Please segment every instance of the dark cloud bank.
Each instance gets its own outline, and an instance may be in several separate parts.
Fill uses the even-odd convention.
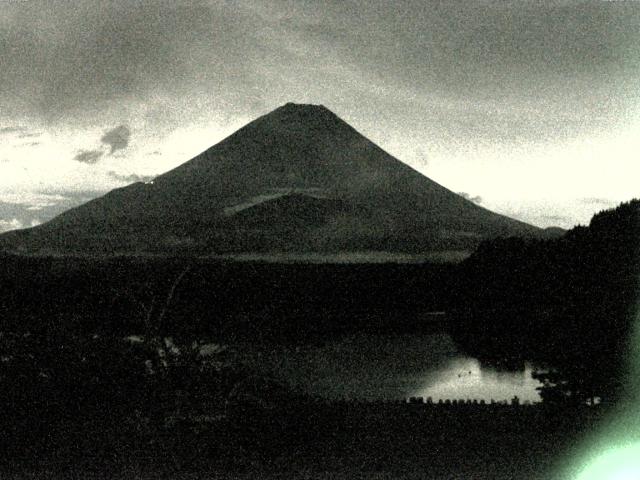
[[[510,140],[572,134],[586,128],[601,128],[625,115],[638,86],[640,9],[635,2],[568,1],[527,2],[478,0],[473,2],[400,0],[395,2],[335,1],[319,2],[299,1],[248,2],[141,0],[81,1],[33,0],[2,4],[7,13],[0,27],[3,64],[0,75],[4,108],[17,114],[27,112],[51,122],[81,121],[88,112],[108,111],[133,101],[148,102],[157,97],[177,100],[171,108],[149,113],[158,122],[185,114],[206,116],[203,105],[225,112],[263,112],[287,100],[309,95],[335,109],[377,115],[386,110],[398,119],[415,94],[429,96],[433,101],[425,115],[445,131]],[[472,107],[456,111],[455,99],[467,99]],[[506,107],[492,113],[492,102],[515,107],[515,113]],[[119,139],[109,147],[116,152]]]

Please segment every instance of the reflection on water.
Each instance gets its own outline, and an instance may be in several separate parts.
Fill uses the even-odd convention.
[[[540,386],[539,382],[531,377],[532,369],[528,364],[523,371],[515,372],[499,371],[487,366],[482,366],[478,360],[467,357],[459,357],[451,360],[445,368],[440,369],[435,380],[431,377],[411,395],[414,396],[431,397],[435,400],[442,399],[482,399],[486,401],[512,399],[515,395],[522,401],[529,401],[533,402],[541,400],[536,387]]]
[[[478,361],[462,354],[448,335],[442,334],[424,336],[414,335],[379,336],[359,334],[347,336],[317,345],[284,346],[241,344],[235,346],[241,354],[242,359],[250,368],[275,377],[309,394],[326,398],[366,399],[398,399],[413,396],[431,397],[436,401],[440,399],[463,399],[506,400],[516,396],[525,401],[538,401],[539,397],[536,388],[540,384],[531,377],[531,368],[527,367],[521,372],[500,372],[491,368],[481,367]]]

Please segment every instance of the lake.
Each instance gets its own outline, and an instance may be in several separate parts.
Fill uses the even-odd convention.
[[[242,360],[252,369],[272,376],[309,394],[329,399],[339,398],[368,400],[399,399],[413,396],[432,397],[433,401],[450,399],[507,400],[517,396],[523,401],[540,401],[536,388],[541,384],[531,377],[532,369],[529,365],[519,371],[500,371],[482,364],[477,360],[462,353],[447,334],[417,335],[391,335],[381,336],[361,334],[345,336],[322,343],[291,346],[243,343],[234,345]]]

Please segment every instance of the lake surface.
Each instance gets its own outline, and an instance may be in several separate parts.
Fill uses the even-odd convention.
[[[330,398],[365,399],[369,400],[406,398],[412,396],[432,397],[433,401],[450,399],[507,400],[517,396],[523,401],[540,401],[536,387],[541,385],[531,377],[532,368],[528,366],[520,371],[501,371],[482,365],[477,360],[462,353],[447,334],[381,336],[358,334],[347,336],[321,344],[292,346],[257,345],[245,343],[234,346],[248,366],[278,379],[315,396]]]

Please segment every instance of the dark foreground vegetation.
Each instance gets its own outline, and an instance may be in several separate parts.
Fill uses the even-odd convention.
[[[0,471],[4,478],[280,478],[350,478],[381,474],[381,478],[449,478],[452,471],[460,478],[509,479],[516,470],[519,478],[547,478],[571,448],[574,438],[595,428],[604,413],[604,407],[572,407],[547,405],[435,404],[396,402],[327,402],[305,396],[276,381],[253,374],[230,360],[234,353],[215,343],[202,341],[187,344],[156,336],[145,341],[100,335],[80,336],[3,335],[3,352],[13,352],[2,359],[2,414],[0,422]]]
[[[471,258],[459,265],[290,265],[259,263],[223,263],[199,259],[1,257],[0,282],[0,442],[3,473],[22,479],[26,472],[37,478],[147,478],[256,477],[351,478],[381,471],[381,478],[547,478],[580,434],[590,430],[609,406],[627,395],[625,374],[638,289],[640,202],[635,201],[595,216],[590,226],[573,229],[560,239],[541,241],[506,239],[484,244]],[[238,339],[265,342],[320,342],[349,332],[388,333],[450,332],[465,349],[483,360],[511,365],[530,360],[542,368],[536,373],[543,382],[543,405],[523,407],[321,403],[249,369],[228,346]],[[451,312],[446,317],[429,315],[435,311]],[[604,402],[598,406],[586,406],[596,398]]]
[[[119,335],[142,334],[151,324],[158,332],[175,336],[214,336],[228,340],[234,337],[273,339],[279,341],[301,341],[318,334],[322,338],[349,332],[398,333],[432,329],[433,319],[425,317],[423,313],[445,309],[455,269],[453,265],[421,264],[280,264],[261,262],[224,262],[204,259],[148,257],[23,257],[6,255],[0,258],[3,267],[0,271],[0,311],[3,328],[12,331],[106,333]]]
[[[3,437],[3,478],[154,478],[403,478],[550,479],[572,450],[576,438],[596,428],[604,413],[601,407],[561,407],[547,406],[414,404],[394,402],[322,402],[292,393],[283,386],[264,378],[246,377],[234,385],[224,398],[217,397],[217,386],[210,393],[205,387],[200,392],[213,395],[197,399],[196,390],[186,391],[171,378],[170,367],[153,379],[149,378],[140,385],[151,389],[153,401],[144,395],[130,396],[117,389],[92,399],[65,396],[64,404],[56,404],[57,397],[33,398],[29,412],[14,412],[4,418],[2,429],[10,434]]]

